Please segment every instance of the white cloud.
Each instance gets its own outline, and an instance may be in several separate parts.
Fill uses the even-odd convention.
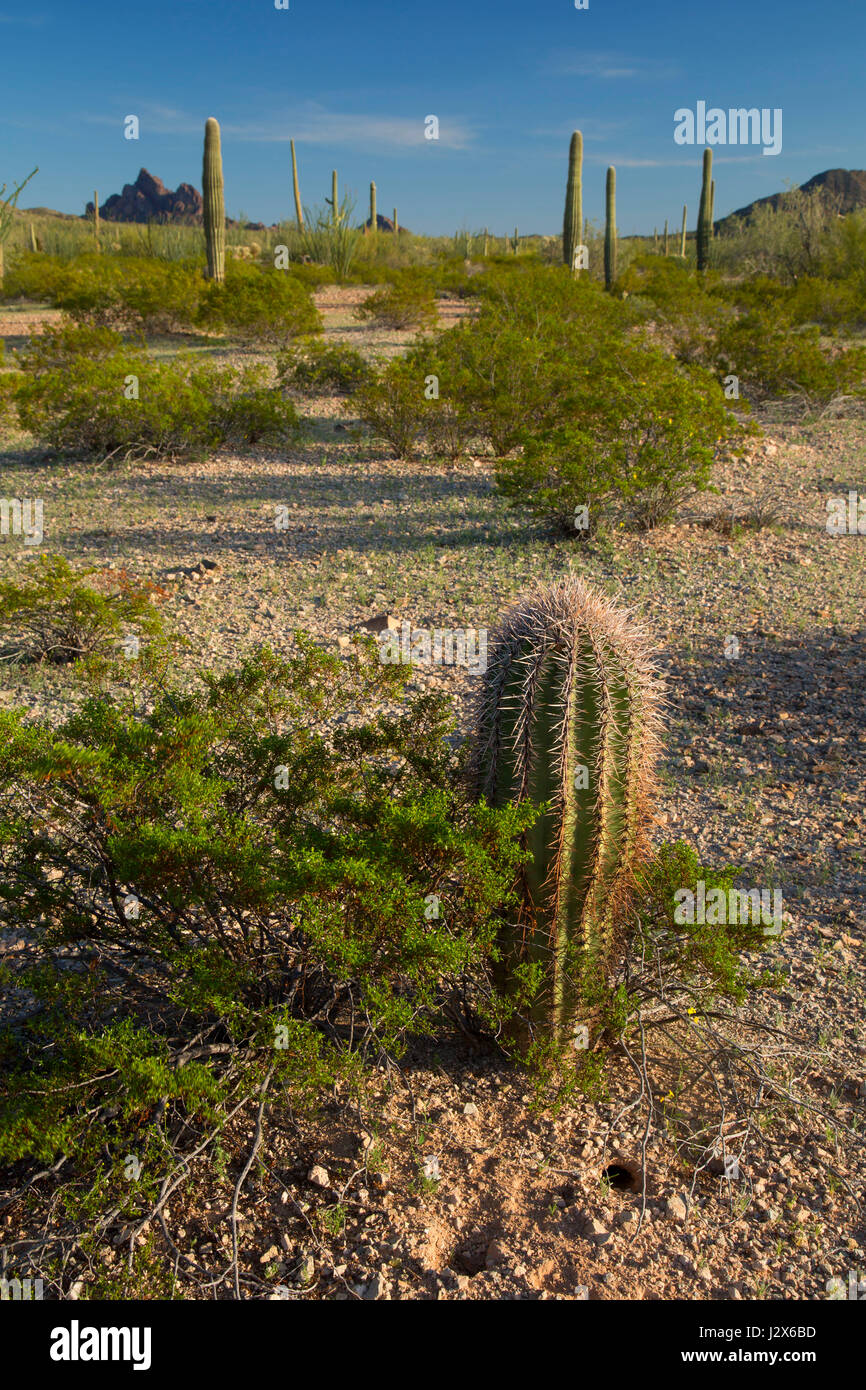
[[[143,129],[160,134],[188,134],[202,131],[206,115],[214,114],[219,119],[223,136],[242,143],[288,143],[291,138],[298,144],[321,144],[399,150],[432,143],[451,149],[465,149],[472,143],[474,136],[471,129],[460,121],[453,121],[439,112],[441,138],[437,142],[428,142],[425,137],[424,117],[429,113],[421,107],[417,116],[396,116],[332,111],[311,102],[296,110],[276,114],[267,120],[237,121],[221,118],[216,110],[199,116],[168,107],[139,103],[131,97],[127,108],[140,117]],[[81,117],[89,123],[119,125],[123,116],[101,114]]]
[[[610,52],[590,52],[570,53],[558,53],[546,67],[546,71],[552,74],[564,76],[576,76],[606,80],[660,81],[678,76],[679,69],[671,63],[632,57],[628,55]]]

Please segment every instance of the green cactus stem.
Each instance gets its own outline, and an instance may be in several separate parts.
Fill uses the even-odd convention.
[[[591,1019],[593,1003],[611,980],[627,943],[627,914],[635,869],[646,854],[661,730],[661,690],[647,633],[623,611],[573,577],[535,589],[506,615],[492,641],[478,708],[474,774],[475,790],[494,806],[527,801],[550,804],[526,835],[525,844],[531,856],[521,875],[522,905],[516,922],[502,929],[500,985],[513,996],[522,970],[535,967],[542,982],[525,1015],[525,1026],[567,1043],[580,1023]]]
[[[664,224],[663,239],[664,250],[663,251],[664,256],[667,257],[669,253],[669,243],[668,220],[666,219]]]
[[[711,237],[711,219],[712,149],[706,148],[703,155],[703,172],[696,241],[697,249],[697,269],[703,272],[709,265],[709,249]]]
[[[375,182],[371,181],[370,186],[370,228],[372,232],[376,231],[378,226],[377,219],[377,192]]]
[[[571,135],[563,228],[563,261],[575,275],[579,273],[575,265],[576,254],[579,246],[582,223],[582,169],[583,147],[582,132],[576,131]]]
[[[605,286],[607,290],[612,290],[616,277],[617,245],[616,218],[616,176],[615,169],[612,165],[607,171],[606,180],[606,197],[604,263]]]
[[[202,180],[203,214],[207,261],[207,278],[221,284],[225,278],[225,252],[226,234],[224,189],[221,153],[220,128],[216,119],[211,117],[206,121]]]

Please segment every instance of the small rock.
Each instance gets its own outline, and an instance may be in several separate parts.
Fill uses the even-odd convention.
[[[585,1223],[583,1230],[584,1237],[593,1243],[599,1245],[605,1245],[611,1240],[611,1234],[600,1220],[596,1218],[589,1218]]]
[[[687,1209],[686,1204],[680,1196],[672,1196],[667,1199],[665,1203],[665,1214],[669,1219],[681,1222],[687,1220]]]
[[[477,1116],[479,1112],[477,1105],[473,1102],[469,1102],[464,1105],[463,1112],[464,1116],[471,1117]]]
[[[331,1185],[329,1175],[326,1169],[320,1165],[314,1165],[311,1169],[308,1175],[308,1181],[313,1184],[321,1188],[327,1188]]]

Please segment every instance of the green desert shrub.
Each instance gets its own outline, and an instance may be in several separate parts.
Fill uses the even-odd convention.
[[[294,405],[268,384],[266,367],[223,368],[188,355],[157,363],[143,352],[123,348],[95,357],[77,354],[58,367],[24,373],[15,386],[13,401],[19,427],[29,431],[51,452],[105,459],[113,455],[136,460],[151,456],[175,459],[200,457],[225,444],[276,443],[291,437],[299,427]]]
[[[744,427],[727,408],[721,387],[704,369],[679,365],[656,347],[632,342],[612,345],[586,363],[583,373],[574,375],[568,395],[560,399],[561,417],[551,428],[526,430],[520,455],[501,461],[497,473],[499,489],[513,502],[549,519],[571,534],[586,535],[614,514],[641,530],[670,519],[684,496],[707,487],[717,448],[734,445]]]
[[[162,620],[154,601],[162,592],[148,582],[134,579],[125,569],[90,568],[74,569],[62,556],[42,554],[29,567],[29,572],[20,578],[0,580],[0,621],[3,635],[0,644],[0,658],[5,661],[34,662],[62,665],[115,653],[125,637],[162,634]]]
[[[373,433],[386,441],[397,459],[409,457],[423,434],[435,402],[425,397],[425,378],[416,365],[398,357],[389,363],[381,373],[360,387],[351,398],[353,407],[359,417]]]
[[[801,396],[814,403],[824,402],[837,394],[862,395],[866,389],[866,349],[860,346],[839,350],[822,344],[818,326],[798,327],[776,310],[755,308],[724,325],[717,335],[715,345],[716,366],[718,373],[736,375],[749,395],[763,397]]]
[[[448,996],[476,982],[480,1009],[498,1010],[483,982],[523,855],[518,842],[535,811],[472,803],[466,789],[464,758],[449,745],[454,717],[442,696],[403,693],[412,669],[382,664],[375,653],[339,659],[300,637],[288,655],[260,652],[224,675],[205,674],[194,690],[154,689],[143,714],[111,695],[92,701],[58,729],[0,711],[0,923],[27,933],[33,945],[18,965],[13,988],[37,995],[24,1028],[0,1035],[4,1083],[0,1106],[0,1163],[68,1155],[73,1167],[119,1173],[138,1125],[159,1175],[174,1168],[182,1134],[195,1146],[226,1110],[270,1081],[293,1096],[321,1099],[337,1074],[403,1051],[411,1035],[436,1031]]]
[[[480,316],[413,347],[406,357],[422,379],[435,375],[440,397],[465,421],[468,431],[487,443],[497,457],[507,456],[527,435],[553,427],[565,410],[564,401],[572,399],[574,382],[590,370],[591,363],[613,343],[626,343],[625,332],[634,320],[627,310],[593,284],[576,282],[557,270],[529,267],[516,272],[492,270],[482,292]]]
[[[437,317],[435,294],[430,284],[429,276],[423,271],[407,270],[398,273],[391,284],[369,296],[356,310],[356,317],[364,321],[371,321],[377,326],[398,329],[429,327],[435,324]]]
[[[11,257],[3,278],[2,295],[3,299],[26,299],[55,304],[57,295],[68,280],[68,263],[60,258],[41,253],[26,251]]]
[[[348,393],[369,382],[374,375],[373,369],[358,351],[344,345],[314,340],[297,344],[278,356],[277,371],[282,383],[308,393],[324,392]]]
[[[282,343],[301,336],[321,331],[322,322],[308,289],[290,271],[229,261],[223,283],[207,282],[202,291],[197,323],[206,329],[221,331],[240,338]]]

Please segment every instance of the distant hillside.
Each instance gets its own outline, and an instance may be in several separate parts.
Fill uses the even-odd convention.
[[[823,192],[841,214],[846,214],[861,208],[866,208],[866,171],[858,170],[832,169],[816,175],[799,187],[807,194],[817,189]],[[785,196],[784,192],[775,194],[756,200],[715,223],[716,229],[725,230],[728,224],[732,224],[734,219],[750,219],[757,208],[767,206],[777,211]]]

